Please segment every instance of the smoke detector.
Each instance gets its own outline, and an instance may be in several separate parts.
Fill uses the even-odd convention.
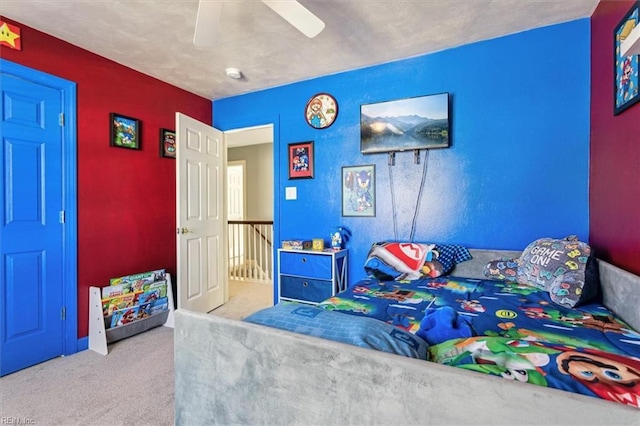
[[[225,72],[228,77],[234,79],[241,79],[242,77],[242,73],[239,69],[235,68],[226,68]]]

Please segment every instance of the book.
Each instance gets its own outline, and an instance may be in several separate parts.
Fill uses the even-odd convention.
[[[145,284],[150,284],[154,282],[164,280],[166,275],[165,268],[156,270],[125,276],[113,278],[110,279],[110,285],[113,286],[121,285],[126,283],[130,284],[133,291],[138,291],[142,290]]]
[[[111,328],[115,327],[128,324],[136,320],[138,316],[139,306],[135,306],[129,307],[123,309],[115,310],[112,317],[111,322]]]
[[[151,307],[151,314],[154,314],[160,312],[165,311],[169,309],[168,304],[168,299],[169,298],[166,297],[158,299],[156,301],[152,302]]]
[[[141,293],[138,295],[137,302],[140,305],[153,302],[161,298],[160,295],[160,290],[158,289],[153,289]]]
[[[124,308],[134,306],[136,303],[136,293],[127,293],[125,294],[119,295],[112,297],[103,298],[102,301],[103,312],[104,316],[112,315],[115,310],[124,309]]]
[[[123,295],[123,294],[132,293],[132,287],[130,283],[121,283],[123,284],[106,286],[102,288],[102,299],[115,297]]]
[[[167,293],[167,282],[164,280],[160,281],[157,281],[143,286],[143,290],[144,292],[154,290],[158,290],[159,292],[159,297],[166,297]]]
[[[140,304],[139,307],[138,315],[137,319],[142,319],[147,317],[151,315],[152,313],[152,304],[153,303],[149,302],[148,303]]]

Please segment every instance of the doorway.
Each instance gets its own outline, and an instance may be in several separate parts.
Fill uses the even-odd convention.
[[[274,179],[273,155],[274,125],[269,125],[240,128],[225,131],[225,138],[227,146],[228,220],[242,222],[241,226],[229,225],[229,240],[239,242],[233,248],[230,244],[229,258],[230,274],[235,276],[229,280],[229,306],[215,313],[235,311],[232,304],[236,301],[248,304],[249,311],[273,305],[273,280],[270,276],[273,270],[272,253],[272,227],[274,211],[273,203]],[[266,241],[262,238],[268,234],[269,242],[268,253],[255,247]],[[267,274],[255,274],[256,269],[261,272],[265,263],[270,266]],[[247,274],[236,267],[245,267],[254,268],[252,274]]]

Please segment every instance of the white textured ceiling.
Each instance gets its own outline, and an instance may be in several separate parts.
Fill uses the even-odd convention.
[[[308,39],[259,0],[224,1],[217,43],[214,47],[195,47],[192,43],[198,0],[0,0],[0,14],[139,71],[191,92],[213,100],[339,72],[432,52],[530,29],[591,16],[599,0],[418,0],[411,1],[371,0],[300,0],[305,6],[325,22],[327,28],[314,39]],[[231,80],[224,74],[227,67],[238,67],[245,76],[240,80]],[[23,48],[28,48],[28,40],[23,40]]]

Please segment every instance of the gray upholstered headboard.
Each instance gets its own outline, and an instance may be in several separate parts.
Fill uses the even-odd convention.
[[[603,301],[607,307],[636,330],[640,330],[640,292],[640,277],[621,269],[602,260],[598,260]],[[485,265],[492,260],[502,258],[515,258],[520,256],[520,251],[491,250],[479,249],[470,249],[472,259],[457,265],[451,273],[451,275],[474,278],[484,278],[482,272]]]

